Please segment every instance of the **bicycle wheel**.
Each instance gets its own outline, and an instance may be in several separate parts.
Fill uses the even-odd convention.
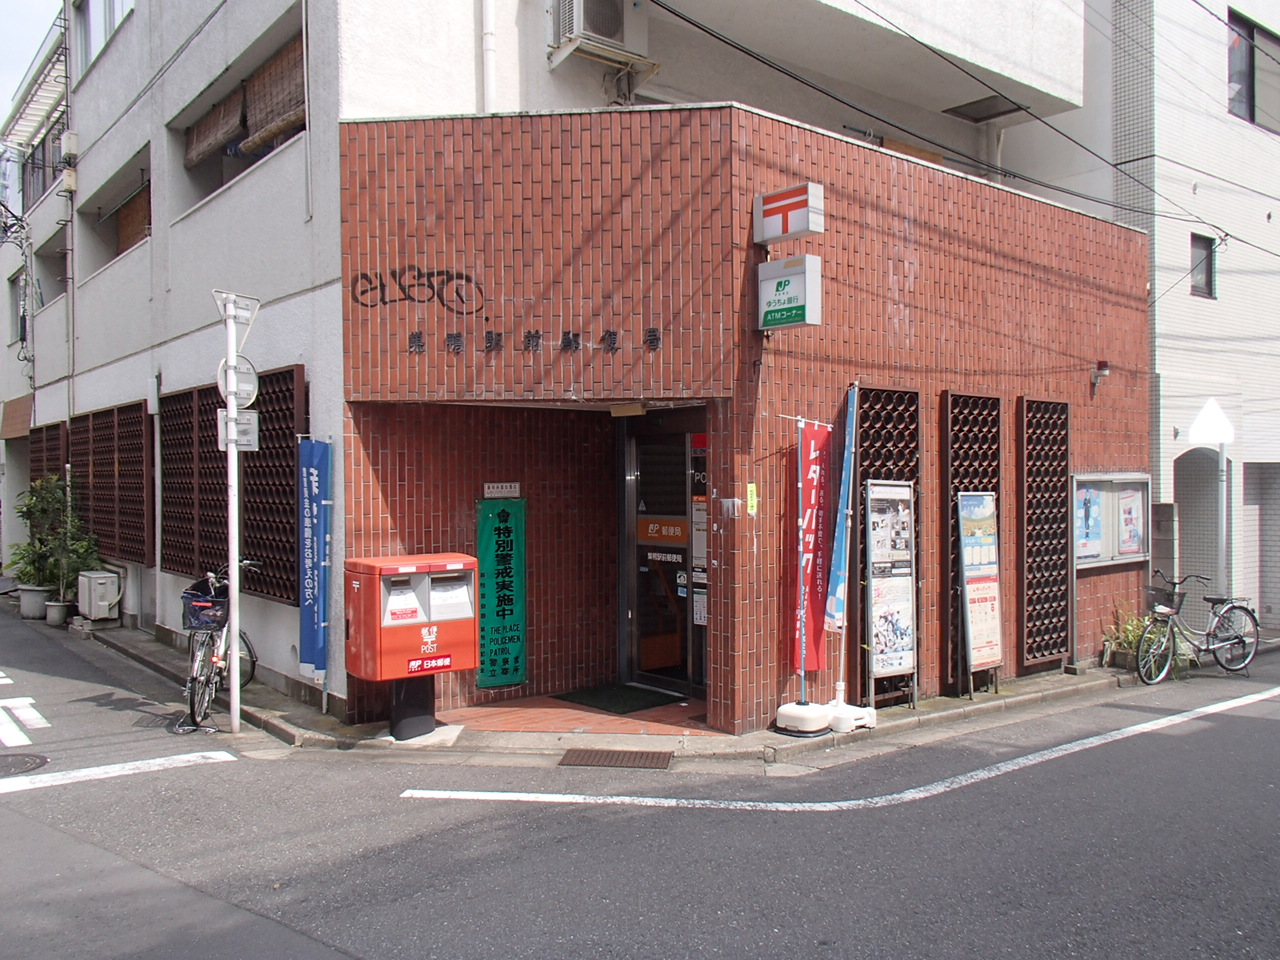
[[[190,635],[191,649],[191,674],[187,686],[188,702],[191,722],[197,726],[207,717],[216,693],[217,679],[217,671],[214,662],[214,656],[217,634],[206,631],[199,631]]]
[[[1149,685],[1159,683],[1168,675],[1173,661],[1174,643],[1169,621],[1162,619],[1154,619],[1149,622],[1140,639],[1137,649],[1137,673],[1142,682]]]
[[[240,669],[239,678],[241,688],[245,687],[253,678],[256,668],[257,660],[256,653],[245,631],[240,631],[240,653],[239,657]]]
[[[1234,672],[1244,670],[1256,654],[1258,646],[1258,626],[1255,616],[1248,608],[1233,604],[1224,610],[1217,624],[1217,643],[1212,650],[1214,658],[1223,669]]]

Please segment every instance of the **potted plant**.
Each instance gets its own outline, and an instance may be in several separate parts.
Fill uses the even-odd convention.
[[[28,542],[15,546],[10,566],[19,582],[20,615],[28,619],[48,618],[55,624],[65,623],[67,611],[75,596],[79,573],[98,564],[96,546],[72,505],[70,485],[62,477],[51,475],[36,480],[20,497],[15,512],[28,526]]]
[[[81,572],[98,568],[100,563],[95,541],[85,529],[78,515],[70,506],[68,493],[68,508],[63,523],[52,539],[51,548],[55,598],[46,601],[46,618],[51,625],[64,625],[70,609],[77,597],[79,577]]]
[[[1102,661],[1103,665],[1129,670],[1136,670],[1136,653],[1139,642],[1147,624],[1146,618],[1135,613],[1131,607],[1125,605],[1116,609],[1113,615],[1113,622],[1103,630],[1103,650]]]

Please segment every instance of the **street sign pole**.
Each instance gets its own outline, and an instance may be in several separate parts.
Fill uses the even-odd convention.
[[[243,324],[251,324],[259,301],[223,291],[214,290],[214,299],[220,306],[224,317],[226,337],[225,392],[227,420],[227,432],[228,606],[230,677],[228,696],[230,704],[230,733],[240,733],[240,515],[238,469],[239,426],[238,417],[239,390],[237,358],[242,341],[237,326]]]

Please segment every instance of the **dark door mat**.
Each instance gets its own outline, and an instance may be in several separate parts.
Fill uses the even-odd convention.
[[[574,748],[566,751],[559,762],[560,766],[580,766],[668,770],[673,755],[672,751],[640,751]]]
[[[682,701],[683,697],[644,688],[620,684],[612,684],[604,686],[569,692],[554,697],[568,702],[621,715]]]

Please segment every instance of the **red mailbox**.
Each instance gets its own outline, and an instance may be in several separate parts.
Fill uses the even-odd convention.
[[[444,672],[475,669],[478,665],[479,641],[476,557],[450,553],[348,560],[346,566],[346,606],[348,621],[346,644],[346,666],[349,673],[366,680],[381,681],[423,677]]]

